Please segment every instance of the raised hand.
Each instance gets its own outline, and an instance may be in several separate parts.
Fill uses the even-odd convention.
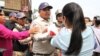
[[[38,32],[39,31],[39,27],[35,26],[31,28],[30,27],[29,32],[30,34],[34,34]]]

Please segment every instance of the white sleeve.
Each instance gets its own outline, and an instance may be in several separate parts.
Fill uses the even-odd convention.
[[[36,41],[40,41],[52,39],[51,38],[49,35],[49,33],[39,33],[34,35],[34,40]]]
[[[22,44],[27,44],[33,39],[30,37],[20,40],[17,40]]]

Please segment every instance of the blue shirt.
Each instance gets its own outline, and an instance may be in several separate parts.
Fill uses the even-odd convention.
[[[54,37],[51,39],[51,45],[58,48],[62,50],[62,56],[67,56],[63,53],[65,53],[65,50],[66,52],[69,46],[71,37],[71,32],[72,34],[71,30],[68,29],[64,27],[65,28],[62,28],[60,32]],[[80,51],[79,56],[92,56],[94,47],[94,42],[95,44],[93,36],[93,32],[91,28],[92,27],[88,27],[82,32],[83,44],[81,49],[81,53]]]

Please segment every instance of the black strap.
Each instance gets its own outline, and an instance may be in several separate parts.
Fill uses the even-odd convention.
[[[100,46],[100,43],[98,37],[97,37],[95,32],[91,26],[91,28],[92,30],[97,40],[97,41],[99,44]]]

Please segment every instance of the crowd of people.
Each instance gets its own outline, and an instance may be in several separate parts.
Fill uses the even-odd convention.
[[[94,16],[93,21],[88,17],[84,17],[84,14],[82,8],[76,3],[72,2],[68,3],[64,6],[62,10],[58,9],[55,13],[57,22],[54,22],[50,21],[51,9],[53,9],[53,7],[46,2],[42,2],[44,3],[41,3],[38,9],[39,16],[35,19],[31,21],[28,21],[27,18],[26,14],[22,11],[16,12],[11,12],[9,15],[9,20],[6,20],[5,17],[4,13],[1,12],[4,10],[0,9],[0,56],[100,56],[100,16]]]

